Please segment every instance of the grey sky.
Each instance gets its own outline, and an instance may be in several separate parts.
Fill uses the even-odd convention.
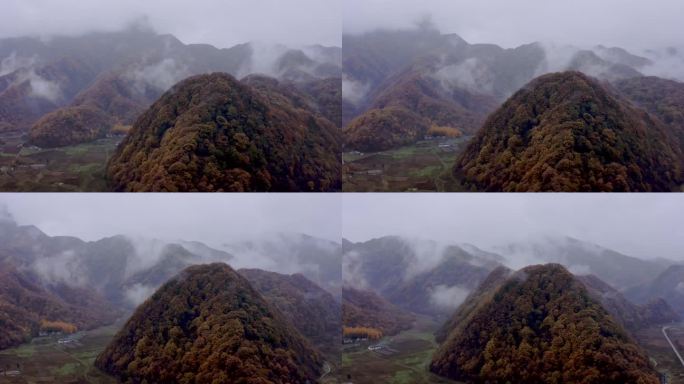
[[[344,33],[358,33],[377,28],[406,28],[427,15],[431,15],[434,22],[442,32],[458,33],[471,43],[495,43],[508,47],[538,41],[573,44],[583,46],[591,46],[599,44],[620,46],[637,50],[644,48],[661,48],[672,45],[681,46],[682,22],[684,15],[684,0],[659,0],[655,1],[637,0],[477,0],[344,0]]]
[[[341,195],[335,194],[104,194],[69,194],[0,194],[0,205],[5,205],[18,223],[35,225],[50,235],[72,235],[87,240],[94,240],[104,237],[121,234],[166,240],[196,240],[217,246],[227,240],[240,240],[264,233],[302,233],[339,242],[341,230]]]
[[[132,22],[146,18],[154,29],[162,33],[171,33],[186,43],[207,43],[223,48],[250,41],[276,42],[292,46],[314,44],[341,45],[341,0],[140,0],[3,0],[0,16],[0,37],[31,35],[76,34],[94,30],[120,30]]]
[[[644,258],[661,257],[684,260],[684,227],[681,220],[684,215],[684,197],[680,194],[345,194],[343,202],[343,236],[351,241],[362,241],[386,235],[399,235],[414,238],[422,238],[454,243],[467,242],[484,247],[532,239],[539,235],[568,236],[591,242],[635,256]]]

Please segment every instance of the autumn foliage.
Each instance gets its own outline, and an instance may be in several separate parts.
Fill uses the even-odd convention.
[[[30,143],[42,147],[56,147],[70,145],[92,141],[96,139],[104,137],[109,131],[114,122],[112,118],[105,113],[98,109],[90,106],[77,106],[59,109],[44,116],[31,128],[29,135]]]
[[[578,72],[567,72],[545,75],[536,79],[509,99],[501,108],[490,116],[484,126],[456,162],[454,173],[467,187],[480,191],[671,191],[682,182],[681,153],[676,139],[659,120],[609,92],[597,81]]]
[[[343,336],[346,338],[367,338],[371,340],[378,340],[382,338],[382,331],[378,329],[367,327],[343,327]]]
[[[358,328],[375,329],[385,335],[393,335],[410,328],[413,324],[414,318],[413,314],[408,313],[388,302],[373,292],[369,291],[359,290],[349,287],[344,287],[342,294],[342,318],[344,326],[350,328]]]
[[[108,166],[108,177],[112,187],[118,191],[335,191],[341,189],[340,131],[334,124],[301,101],[303,97],[289,97],[297,90],[281,87],[276,80],[241,82],[227,74],[215,73],[210,75],[195,76],[180,82],[164,95],[136,121],[130,133],[118,148]]]
[[[242,269],[237,272],[246,277],[254,288],[261,293],[268,302],[280,311],[294,327],[316,347],[333,358],[339,358],[339,342],[341,322],[341,305],[333,296],[300,274],[288,275],[256,269]]]
[[[599,303],[592,298],[582,283],[560,265],[529,266],[505,279],[493,285],[491,294],[481,296],[486,300],[480,305],[466,307],[465,323],[455,324],[434,356],[430,366],[432,372],[457,380],[472,383],[563,383],[609,384],[628,383],[657,384],[661,381],[645,354]]]
[[[42,283],[39,278],[27,271],[21,271],[10,263],[0,262],[0,331],[0,349],[16,346],[38,335],[41,329],[46,325],[60,331],[68,333],[77,329],[91,329],[111,323],[119,316],[119,312],[91,289],[72,287],[62,284],[46,287]]]
[[[189,267],[164,285],[150,298],[139,307],[123,328],[96,361],[96,366],[116,376],[123,382],[138,383],[228,383],[265,384],[314,382],[321,373],[322,359],[296,329],[253,288],[246,279],[224,264],[210,264]]]
[[[77,327],[73,324],[61,321],[55,321],[41,320],[41,331],[52,332],[59,332],[71,334],[77,332]]]
[[[428,130],[427,134],[433,136],[446,137],[455,138],[460,137],[464,134],[459,129],[454,127],[444,126],[432,125]]]

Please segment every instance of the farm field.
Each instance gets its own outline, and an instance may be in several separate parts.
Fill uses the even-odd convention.
[[[4,142],[0,146],[0,191],[25,191],[82,192],[107,191],[105,176],[105,168],[108,160],[122,139],[122,136],[113,136],[89,143],[52,149],[43,149],[35,147],[22,146],[19,138],[6,137],[0,138]]]
[[[430,191],[458,191],[462,189],[460,185],[451,175],[451,170],[458,154],[463,150],[470,137],[464,136],[457,138],[438,138],[420,141],[412,145],[386,151],[371,153],[349,152],[343,154],[343,191],[348,192]]]
[[[114,384],[116,380],[95,368],[93,363],[98,354],[104,349],[121,325],[115,324],[89,331],[79,332],[70,337],[58,336],[50,336],[34,338],[31,342],[17,347],[0,351],[0,382],[14,384],[53,383]],[[65,343],[64,340],[72,340]]]

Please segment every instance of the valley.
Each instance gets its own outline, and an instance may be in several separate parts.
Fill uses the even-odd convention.
[[[652,74],[660,59],[653,49],[633,52],[620,47],[559,45],[538,41],[505,48],[490,42],[471,42],[454,33],[445,33],[429,22],[424,25],[401,29],[377,29],[343,36],[343,85],[344,191],[359,192],[450,191],[456,192],[677,192],[684,186],[684,160],[681,112],[684,89],[683,78],[667,73],[660,78]],[[424,139],[435,127],[457,133],[463,141],[426,143]]]
[[[354,383],[445,383],[462,381],[476,383],[483,377],[516,378],[528,382],[559,375],[585,377],[581,370],[593,371],[597,378],[624,374],[651,382],[684,383],[683,367],[663,333],[664,326],[675,347],[681,348],[684,335],[676,290],[653,296],[638,288],[627,289],[638,283],[650,288],[650,280],[644,271],[653,271],[647,275],[669,274],[668,284],[677,285],[684,277],[664,260],[642,260],[572,238],[552,238],[498,247],[495,254],[467,244],[438,245],[430,240],[389,236],[358,243],[344,242],[345,255],[344,268],[345,284],[365,287],[369,298],[374,291],[377,297],[374,301],[353,299],[354,309],[350,308],[351,288],[343,290],[344,326],[367,327],[381,331],[382,337],[376,340],[369,331],[367,339],[349,336],[343,347],[341,369],[334,375]],[[411,326],[398,328],[382,318],[391,304],[396,315],[411,319]],[[506,263],[524,256],[529,266],[516,271],[505,267]],[[601,359],[603,365],[598,369],[568,362],[574,360]],[[646,296],[636,305],[623,295],[631,291],[643,292]],[[592,316],[591,322],[599,322],[604,333],[595,334],[583,316]],[[451,302],[461,303],[453,310],[440,305]],[[565,308],[575,308],[576,313],[564,312]],[[568,272],[561,264],[575,271],[576,275]],[[595,352],[589,345],[602,345]],[[384,306],[377,304],[382,300],[388,301]],[[580,325],[568,327],[568,321]],[[350,315],[363,311],[364,316]]]
[[[452,176],[451,172],[457,155],[464,150],[470,136],[464,136],[457,138],[441,138],[437,137],[419,141],[414,144],[378,152],[363,153],[356,151],[343,153],[343,192],[395,192],[399,191],[414,192],[434,191],[443,192],[456,192],[462,190],[459,182]]]
[[[411,329],[403,331],[393,336],[387,336],[378,341],[362,342],[345,345],[343,350],[341,367],[335,374],[342,382],[347,381],[357,384],[368,384],[381,382],[391,384],[436,384],[459,383],[442,378],[429,372],[428,368],[431,358],[437,347],[433,334],[439,326],[438,322],[422,315],[416,321]],[[379,348],[373,350],[368,348]]]
[[[106,167],[108,161],[122,140],[122,136],[112,136],[85,143],[56,148],[49,148],[43,149],[33,146],[23,146],[22,139],[15,137],[0,137],[4,143],[0,155],[0,190],[7,191],[78,192],[100,192],[109,190],[105,179]]]
[[[122,324],[123,319],[113,324],[88,331],[82,331],[72,335],[62,335],[46,336],[34,338],[31,342],[0,351],[0,382],[13,384],[56,383],[115,384],[116,379],[95,368],[93,364],[96,358],[111,340]]]
[[[131,25],[114,31],[91,31],[77,35],[59,35],[43,40],[33,37],[0,37],[0,191],[82,192],[107,191],[341,191],[340,153],[341,87],[341,47],[316,44],[292,47],[274,43],[244,42],[223,49],[207,44],[187,44],[170,34],[159,33],[148,27]]]
[[[684,367],[668,342],[663,333],[663,328],[667,328],[667,334],[670,339],[681,355],[682,351],[682,346],[684,346],[684,323],[676,323],[663,327],[649,327],[638,332],[635,336],[654,362],[657,369],[667,378],[663,381],[670,384],[679,384],[684,383]]]

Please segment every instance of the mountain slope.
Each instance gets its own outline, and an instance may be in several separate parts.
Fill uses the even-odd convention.
[[[648,282],[652,276],[656,276],[666,270],[672,262],[662,259],[646,260],[624,254],[592,243],[569,237],[558,237],[548,236],[524,243],[513,243],[503,247],[499,247],[495,250],[505,256],[512,265],[517,260],[524,260],[529,264],[556,263],[561,264],[574,273],[582,275],[592,274],[596,276],[618,290],[622,290]]]
[[[471,290],[475,289],[488,274],[504,261],[499,255],[488,253],[471,246],[445,246],[432,241],[422,240],[411,240],[394,236],[387,236],[360,243],[345,242],[344,247],[343,271],[345,282],[353,287],[368,287],[393,304],[413,312],[430,315],[448,315]]]
[[[46,321],[65,323],[73,326],[77,329],[90,329],[112,323],[120,313],[114,309],[101,297],[87,289],[69,287],[63,284],[50,287],[43,286],[38,278],[32,274],[20,271],[10,264],[0,261],[0,330],[0,350],[28,341],[33,337],[38,335],[42,323]]]
[[[304,336],[321,351],[337,355],[341,331],[341,310],[340,303],[330,294],[300,274],[288,275],[256,269],[242,269],[237,272],[244,276],[257,291],[273,306],[279,310],[297,329]]]
[[[491,115],[484,126],[456,162],[454,173],[466,186],[483,191],[670,191],[682,181],[681,154],[672,137],[658,120],[609,93],[596,81],[576,71],[546,75],[536,79],[512,97],[497,111]]]
[[[122,31],[86,33],[78,36],[53,36],[49,39],[26,37],[0,39],[0,131],[20,134],[32,131],[32,143],[46,147],[53,147],[74,144],[103,137],[110,129],[123,130],[119,125],[129,126],[149,105],[174,84],[189,76],[217,72],[223,72],[242,77],[251,73],[265,73],[297,83],[315,83],[328,78],[341,78],[341,49],[337,47],[309,46],[299,50],[292,50],[285,47],[244,43],[223,50],[207,44],[184,44],[172,35],[160,34],[140,26],[133,26]],[[101,123],[102,127],[84,135],[85,117],[77,121],[77,132],[71,132],[71,125],[63,123],[65,115],[78,117],[83,110],[78,107],[96,108],[100,114],[107,114],[111,121]],[[318,91],[325,90],[325,85],[309,85]],[[63,132],[65,137],[60,139],[54,132]],[[335,114],[332,108],[323,112]]]
[[[467,323],[451,331],[433,358],[430,368],[433,372],[457,380],[476,383],[495,382],[514,382],[537,383],[560,382],[603,383],[660,383],[659,377],[646,356],[622,328],[616,324],[604,308],[589,295],[584,286],[560,265],[530,266],[514,274],[498,286],[492,294],[467,317]]]
[[[632,287],[625,292],[626,296],[638,303],[646,303],[651,300],[661,298],[665,300],[669,304],[680,314],[684,315],[684,265],[673,265],[661,273],[655,276],[652,280],[638,286]]]
[[[648,76],[622,80],[614,83],[615,88],[624,96],[653,115],[659,118],[665,125],[671,129],[671,133],[678,139],[681,151],[684,152],[684,108],[684,83]]]
[[[634,304],[628,300],[618,291],[595,276],[591,275],[577,277],[585,286],[594,299],[602,304],[604,308],[608,311],[619,324],[629,331],[633,332],[649,326],[665,324],[681,320],[681,318],[667,302],[662,299],[654,299],[641,306]]]
[[[223,263],[190,267],[163,286],[139,308],[96,361],[96,366],[124,380],[155,382],[231,382],[260,383],[303,383],[316,380],[321,372],[322,361],[297,331],[252,288],[246,279]]]
[[[277,91],[269,92],[257,91],[226,74],[216,73],[189,78],[175,86],[142,115],[110,161],[108,168],[108,176],[114,190],[139,191],[336,191],[341,187],[338,133],[336,127],[326,119],[305,109],[296,107]]]
[[[393,335],[411,327],[414,320],[414,316],[404,311],[385,300],[373,292],[368,290],[361,290],[346,286],[342,290],[342,321],[344,326],[355,328],[359,327],[379,330],[384,335]]]

